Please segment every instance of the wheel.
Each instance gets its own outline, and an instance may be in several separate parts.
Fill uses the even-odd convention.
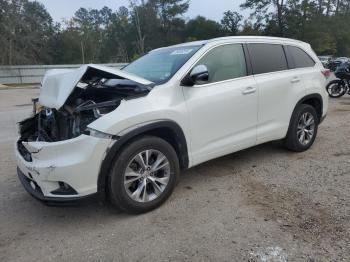
[[[346,92],[346,89],[344,85],[343,81],[339,80],[332,80],[334,81],[330,81],[328,85],[327,84],[326,89],[330,97],[334,98],[338,98],[343,96]]]
[[[300,104],[294,111],[292,117],[287,135],[285,139],[285,146],[290,150],[298,152],[302,152],[308,150],[313,144],[315,140],[317,133],[319,121],[316,111],[312,106],[305,104]]]
[[[157,137],[149,136],[145,136],[129,142],[117,156],[109,177],[108,187],[109,197],[112,203],[123,211],[136,214],[148,212],[158,207],[170,196],[174,189],[179,175],[179,161],[176,153],[173,147],[166,141]]]

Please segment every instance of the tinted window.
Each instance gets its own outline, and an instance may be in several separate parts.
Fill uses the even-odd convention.
[[[282,45],[270,44],[249,44],[249,50],[253,63],[253,68],[254,74],[259,74],[280,71],[288,69],[287,62]]]
[[[207,66],[209,73],[209,81],[205,83],[210,83],[232,79],[245,76],[247,75],[245,57],[242,44],[233,44],[231,45],[225,45],[217,47],[208,52],[203,58],[201,58],[197,65],[203,65]]]
[[[313,67],[315,64],[314,60],[304,51],[301,49],[297,47],[289,46],[288,48],[290,52],[294,62],[294,68],[298,68]]]

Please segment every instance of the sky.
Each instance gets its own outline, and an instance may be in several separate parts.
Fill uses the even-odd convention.
[[[39,2],[43,3],[55,21],[58,22],[65,18],[69,18],[73,16],[76,10],[78,10],[80,7],[89,8],[101,9],[103,6],[107,6],[113,10],[115,10],[119,7],[124,5],[128,7],[128,0],[36,0]],[[234,10],[239,12],[246,16],[248,15],[247,11],[240,10],[239,5],[245,1],[241,0],[190,0],[190,6],[189,11],[185,14],[185,18],[193,18],[199,15],[201,15],[213,20],[220,21],[223,16],[223,13],[228,10]]]

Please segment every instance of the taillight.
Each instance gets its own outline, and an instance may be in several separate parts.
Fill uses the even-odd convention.
[[[321,72],[325,77],[327,80],[331,75],[331,71],[328,69],[325,69],[321,70]]]

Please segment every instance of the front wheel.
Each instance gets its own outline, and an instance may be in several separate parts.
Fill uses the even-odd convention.
[[[145,136],[128,143],[117,157],[109,178],[109,196],[112,203],[119,208],[129,213],[144,213],[154,209],[162,204],[171,194],[174,190],[179,173],[179,163],[177,155],[173,147],[166,141],[157,137],[149,136]]]
[[[298,152],[302,152],[308,150],[313,144],[315,140],[317,134],[319,121],[316,110],[312,106],[305,104],[301,104],[294,110],[287,135],[285,139],[285,146],[290,150]]]
[[[339,98],[346,94],[346,88],[344,82],[341,80],[334,80],[330,82],[329,83],[326,87],[326,89],[330,97],[335,98]]]

